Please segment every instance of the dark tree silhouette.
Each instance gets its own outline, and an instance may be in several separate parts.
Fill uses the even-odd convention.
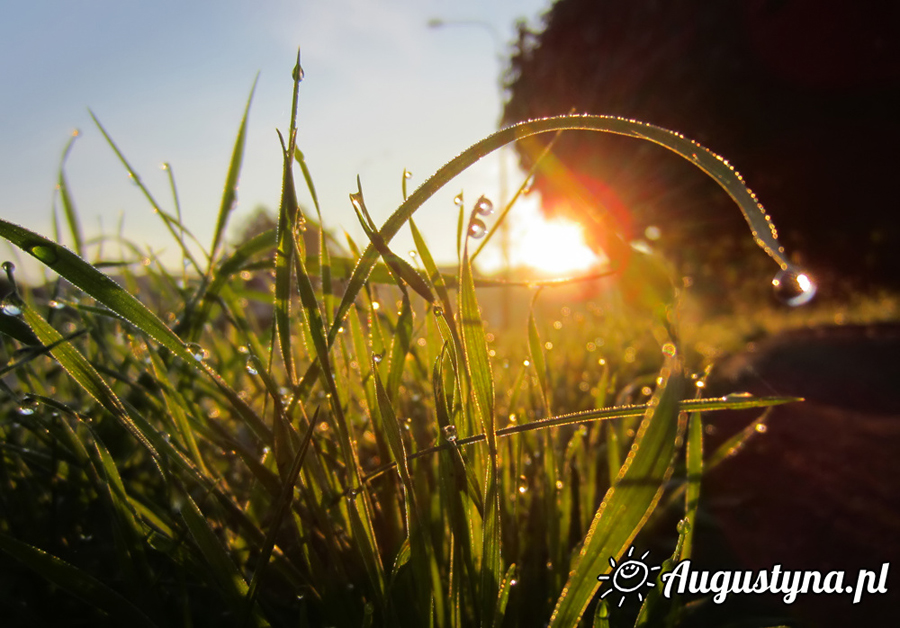
[[[638,119],[681,132],[727,158],[738,169],[772,215],[785,246],[816,274],[896,286],[900,281],[898,198],[895,188],[900,121],[900,4],[894,0],[739,0],[720,3],[701,0],[560,0],[546,13],[542,32],[531,32],[522,24],[507,76],[508,95],[504,123],[570,112],[608,114]],[[548,213],[569,212],[589,226],[588,216],[606,210],[626,238],[641,238],[650,224],[660,228],[659,247],[687,271],[701,274],[722,259],[741,260],[734,243],[749,241],[745,224],[724,193],[692,165],[662,148],[629,138],[581,132],[564,134],[534,182]],[[517,146],[523,165],[528,167],[549,138],[544,136]]]

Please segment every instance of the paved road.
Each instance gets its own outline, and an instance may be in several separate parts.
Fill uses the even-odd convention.
[[[750,346],[747,351],[722,362],[711,377],[709,389],[714,394],[743,391],[762,395],[779,394],[805,397],[806,402],[774,409],[768,421],[768,430],[752,439],[738,455],[724,462],[705,482],[702,503],[709,518],[698,541],[698,557],[711,562],[734,560],[744,568],[769,569],[780,563],[784,569],[846,570],[849,584],[861,568],[879,570],[883,562],[891,562],[887,595],[867,597],[854,607],[849,596],[802,596],[788,608],[775,599],[774,610],[785,611],[812,626],[883,625],[896,624],[900,605],[900,324],[881,324],[868,326],[834,326],[784,332]],[[740,429],[755,417],[748,414],[723,413],[707,419],[715,428],[710,444]]]

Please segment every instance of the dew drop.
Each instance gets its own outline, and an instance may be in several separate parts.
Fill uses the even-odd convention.
[[[735,393],[731,393],[721,397],[721,400],[725,402],[737,401],[746,400],[751,398],[754,396],[749,392],[739,392]]]
[[[65,303],[61,302],[57,300],[54,299],[48,302],[49,307],[55,310],[61,310],[65,308]]]
[[[446,426],[442,429],[444,436],[447,441],[451,443],[455,443],[458,439],[457,430],[456,426],[452,424]]]
[[[756,432],[761,433],[765,433],[767,430],[767,425],[763,423],[758,423],[755,427]]]
[[[817,288],[813,280],[807,273],[790,268],[780,270],[772,280],[772,284],[776,297],[785,304],[794,307],[808,303],[815,296]]]
[[[408,180],[409,179],[411,179],[412,175],[412,174],[410,171],[406,170],[404,170],[404,178]]]
[[[353,205],[356,210],[361,211],[364,206],[362,194],[359,192],[349,194],[352,205]]]
[[[443,316],[443,309],[441,306],[435,305],[433,307],[433,311],[436,316]]]
[[[36,412],[38,405],[38,401],[29,394],[25,394],[21,399],[17,409],[17,413],[23,416],[28,416],[32,415]]]
[[[484,222],[477,218],[473,218],[470,222],[468,232],[468,236],[474,239],[478,239],[483,238],[487,231],[487,229]]]
[[[519,484],[517,489],[519,494],[523,494],[527,493],[528,489],[528,483],[526,475],[520,475],[519,480]]]
[[[9,316],[19,316],[23,313],[20,307],[11,302],[5,302],[0,305],[0,311]]]
[[[305,77],[305,73],[298,60],[298,62],[293,69],[292,74],[292,79],[298,83],[302,81]]]
[[[245,368],[248,374],[255,376],[259,374],[259,362],[257,357],[253,355],[249,355],[246,361]]]
[[[208,352],[204,349],[197,343],[190,343],[186,345],[187,349],[198,362],[202,362],[204,360],[208,357]]]
[[[482,216],[487,216],[493,213],[494,209],[493,203],[485,196],[483,195],[476,201],[474,209],[476,213]]]
[[[375,353],[374,355],[373,353],[373,359],[375,363],[381,363],[383,359],[383,354],[379,353]]]
[[[457,207],[462,206],[464,201],[462,192],[461,192],[455,196],[453,200],[454,205],[459,206]]]
[[[662,353],[670,357],[674,357],[677,352],[676,346],[672,343],[665,343],[662,347]]]

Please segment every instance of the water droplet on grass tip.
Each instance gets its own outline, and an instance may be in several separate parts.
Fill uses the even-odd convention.
[[[808,303],[816,294],[817,287],[809,275],[801,271],[791,268],[779,270],[771,282],[777,299],[788,305],[794,307]]]
[[[383,359],[383,354],[379,353],[375,353],[373,356],[373,359],[375,363],[380,363]]]
[[[57,310],[61,310],[65,308],[65,303],[63,303],[57,300],[53,299],[48,304],[50,308]]]
[[[249,355],[246,361],[245,368],[248,374],[255,376],[259,374],[259,362],[257,357],[253,355]]]
[[[404,177],[405,179],[409,179],[412,177],[412,173],[410,171],[406,170],[404,172]]]
[[[485,196],[483,195],[476,201],[474,209],[476,213],[482,216],[487,216],[493,213],[494,209],[493,203]]]
[[[462,206],[464,201],[462,192],[461,192],[455,196],[453,200],[454,205],[459,206],[457,207]]]
[[[477,218],[473,218],[470,222],[468,232],[468,236],[474,239],[478,239],[482,238],[486,234],[487,230],[486,226],[484,222]]]

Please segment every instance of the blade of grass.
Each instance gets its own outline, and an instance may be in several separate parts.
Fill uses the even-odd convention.
[[[242,118],[230,161],[220,208],[217,218],[213,239],[209,252],[209,262],[207,272],[207,277],[211,274],[218,250],[230,215],[236,203],[237,197],[237,189],[245,146],[247,122],[250,108],[258,81],[259,75],[257,74],[252,86]]]
[[[567,115],[523,122],[500,130],[468,148],[441,168],[410,195],[387,220],[379,233],[385,243],[389,243],[418,208],[443,186],[482,157],[510,142],[537,134],[565,130],[585,130],[610,133],[638,138],[658,144],[676,153],[693,164],[716,181],[738,205],[748,223],[757,243],[784,269],[791,266],[775,234],[775,228],[762,206],[737,172],[723,159],[699,144],[675,132],[641,122],[611,116]],[[376,249],[370,244],[361,257],[348,284],[329,333],[331,343],[348,309],[359,293],[377,257]]]
[[[608,491],[595,516],[551,617],[550,626],[572,626],[579,622],[595,591],[599,586],[598,576],[609,571],[609,558],[618,560],[640,530],[660,498],[664,485],[672,471],[676,444],[683,429],[683,421],[679,419],[679,402],[683,394],[684,380],[679,364],[671,360],[660,375],[663,381],[651,401],[651,407],[642,421],[630,452],[614,484]]]
[[[58,179],[57,188],[71,236],[75,253],[80,256],[84,255],[83,246],[83,237],[81,232],[80,223],[74,203],[69,192],[68,184],[64,172],[64,166],[74,142],[80,133],[76,130],[71,137],[65,146],[58,170]]]
[[[157,625],[131,602],[113,589],[102,583],[86,572],[59,558],[33,546],[20,541],[0,531],[0,549],[55,585],[81,599],[90,605],[126,624],[153,627]]]
[[[0,235],[37,259],[118,315],[171,351],[188,365],[210,377],[226,396],[236,411],[253,431],[266,441],[271,442],[271,434],[268,428],[244,400],[223,380],[221,376],[204,361],[196,358],[191,348],[142,303],[112,280],[69,250],[34,232],[0,218]]]

